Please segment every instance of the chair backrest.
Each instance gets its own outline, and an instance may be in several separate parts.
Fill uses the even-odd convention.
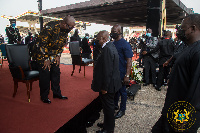
[[[7,44],[6,47],[7,56],[9,64],[13,66],[13,67],[20,66],[21,66],[24,71],[28,70],[30,69],[29,64],[29,59],[28,46],[26,45],[11,44]]]
[[[6,49],[5,48],[6,44],[0,44],[0,48],[2,53],[2,56],[6,57]]]
[[[73,55],[80,55],[80,51],[79,42],[77,41],[73,41],[75,42],[70,42],[69,45],[70,54]]]

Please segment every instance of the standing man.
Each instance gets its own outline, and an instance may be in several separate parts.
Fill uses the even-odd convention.
[[[99,94],[103,107],[104,119],[103,130],[100,130],[96,132],[98,133],[113,133],[114,131],[115,124],[114,113],[115,112],[114,99],[115,93],[120,89],[121,85],[120,75],[119,68],[119,59],[116,47],[114,46],[112,42],[109,41],[109,33],[106,31],[100,31],[97,36],[97,39],[102,48],[100,53],[96,61],[95,62],[94,68],[93,79],[91,88],[96,92],[99,92]]]
[[[185,118],[189,121],[183,123],[182,125],[183,129],[180,130],[184,132],[185,133],[197,133],[197,131],[200,126],[200,22],[200,14],[194,14],[187,16],[182,22],[181,27],[182,35],[182,39],[188,46],[180,55],[176,60],[171,73],[169,81],[168,88],[167,92],[164,106],[161,114],[162,114],[160,118],[157,122],[152,129],[152,133],[175,133],[175,132],[172,127],[175,127],[178,122],[174,123],[169,123],[168,120],[168,115],[166,114],[170,114],[170,110],[169,110],[175,102],[182,101],[190,103],[186,105],[184,103],[184,107],[180,106],[180,104],[175,106],[176,109],[179,109],[179,116],[181,113],[186,114],[180,111],[184,110],[191,113],[188,115],[189,119]],[[196,109],[192,113],[191,109],[193,110],[192,106]],[[191,124],[187,129],[183,128],[188,125]],[[189,106],[192,108],[185,108]],[[172,110],[176,112],[178,111],[176,110]]]
[[[144,66],[145,70],[144,68],[145,72],[144,70],[145,77],[144,75],[145,79],[145,84],[142,85],[145,86],[149,85],[150,81],[150,73],[148,72],[151,72],[151,77],[153,85],[155,88],[156,80],[156,58],[153,58],[156,56],[152,54],[148,54],[150,55],[145,55],[143,56],[144,62]],[[147,31],[145,39],[146,37],[146,39],[144,47],[142,47],[141,52],[145,51],[149,51],[148,52],[155,48],[157,44],[154,45],[155,42],[153,40],[152,33],[152,29],[148,28]],[[157,53],[156,54],[157,56]]]
[[[13,43],[21,44],[21,38],[18,28],[16,28],[16,19],[9,19],[10,23],[10,27],[6,27],[6,32],[8,39],[8,44],[15,44]]]
[[[164,74],[166,78],[169,73],[170,69],[170,67],[168,66],[164,66],[163,68],[163,64],[173,56],[175,47],[174,42],[171,38],[172,36],[171,31],[166,31],[165,34],[165,38],[163,40],[159,41],[155,49],[152,49],[154,50],[147,52],[149,51],[143,51],[143,55],[147,55],[157,52],[159,50],[160,50],[159,59],[159,70],[157,82],[156,87],[155,85],[156,90],[161,91],[161,87],[163,82],[164,76]]]
[[[48,103],[50,104],[51,102],[48,97],[49,92],[50,88],[50,80],[51,82],[51,88],[53,92],[53,98],[65,99],[69,99],[66,97],[61,95],[60,84],[60,67],[59,69],[60,61],[60,57],[63,50],[63,48],[66,44],[67,36],[68,38],[68,33],[74,28],[75,24],[75,20],[73,16],[67,16],[61,21],[52,21],[46,24],[41,32],[39,36],[38,49],[37,60],[39,67],[39,79],[40,93],[41,99],[44,103]]]
[[[127,97],[126,86],[129,82],[129,77],[131,69],[132,64],[132,60],[133,54],[131,46],[123,37],[122,39],[121,32],[121,26],[119,25],[114,25],[111,30],[111,36],[114,40],[113,44],[114,44],[118,52],[119,58],[119,68],[121,80],[122,83],[123,81],[123,84],[119,91],[115,94],[115,109],[118,110],[119,108],[118,103],[120,94],[121,96],[121,100],[120,109],[117,113],[115,117],[115,119],[122,117],[124,114],[125,116],[126,105]]]

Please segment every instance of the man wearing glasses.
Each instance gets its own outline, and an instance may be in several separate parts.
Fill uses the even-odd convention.
[[[60,88],[60,70],[59,66],[60,62],[60,57],[63,50],[63,48],[66,43],[67,37],[68,37],[68,33],[74,28],[75,24],[75,20],[73,16],[67,16],[61,21],[52,21],[46,24],[41,32],[39,36],[39,42],[36,42],[37,50],[37,54],[35,54],[37,60],[39,71],[39,80],[40,92],[41,100],[45,103],[46,103],[50,104],[51,102],[48,97],[49,92],[50,88],[50,80],[51,82],[51,88],[53,92],[53,98],[65,99],[69,99],[67,97],[63,96],[62,96]]]

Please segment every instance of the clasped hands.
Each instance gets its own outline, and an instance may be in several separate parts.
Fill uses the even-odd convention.
[[[50,72],[51,64],[50,60],[45,60],[44,62],[44,66],[41,68],[44,68],[44,71],[47,67],[48,68]],[[57,67],[60,63],[60,57],[58,56],[56,57],[55,58],[56,65]]]
[[[124,84],[125,85],[129,84],[129,77],[126,77],[125,75],[124,80],[123,82]],[[106,94],[108,92],[105,90],[101,90],[102,95],[103,94]]]

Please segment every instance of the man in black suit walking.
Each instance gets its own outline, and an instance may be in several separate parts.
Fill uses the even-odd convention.
[[[113,133],[114,131],[115,124],[114,113],[115,112],[114,105],[114,98],[115,92],[116,92],[122,87],[121,82],[119,68],[119,58],[117,50],[113,43],[109,41],[109,33],[106,31],[102,31],[98,33],[97,38],[98,43],[100,44],[102,48],[100,53],[95,62],[94,67],[93,77],[92,86],[93,91],[98,92],[103,106],[104,119],[103,130],[100,130],[96,132],[98,133]]]

